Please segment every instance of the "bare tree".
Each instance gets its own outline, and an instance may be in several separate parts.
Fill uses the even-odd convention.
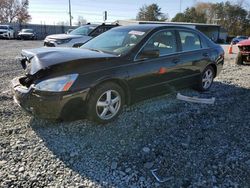
[[[78,20],[77,24],[78,26],[85,25],[87,22],[86,18],[85,20],[83,16],[78,16]]]
[[[195,8],[198,13],[203,14],[204,14],[207,21],[207,23],[215,23],[217,18],[216,17],[216,13],[214,9],[213,11],[212,3],[200,2],[199,2],[195,4]]]
[[[236,4],[241,7],[244,5],[245,1],[246,0],[237,0],[237,3]]]
[[[220,25],[227,30],[230,35],[250,35],[250,12],[248,4],[248,2],[244,0],[238,0],[237,3],[232,3],[229,1],[218,3],[209,3],[199,2],[195,4],[195,6],[187,9],[182,13],[177,14],[172,20],[172,21],[193,22],[197,22],[214,24],[218,24]]]
[[[29,0],[0,0],[0,21],[1,23],[5,23],[10,22],[8,23],[15,22],[20,22],[18,23],[28,22],[31,18],[31,17],[28,12]]]

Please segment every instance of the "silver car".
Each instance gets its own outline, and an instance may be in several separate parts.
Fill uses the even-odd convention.
[[[13,28],[11,26],[7,25],[0,25],[0,37],[3,38],[13,39],[14,38],[14,34],[15,32]]]
[[[104,32],[114,27],[115,27],[119,25],[113,25],[109,24],[109,25],[104,24],[100,25],[94,24],[88,24],[83,26],[82,26],[66,34],[56,34],[47,36],[44,41],[44,46],[51,47],[79,47],[94,37],[95,37]]]

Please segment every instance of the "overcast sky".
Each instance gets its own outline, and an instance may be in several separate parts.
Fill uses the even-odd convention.
[[[73,19],[72,22],[77,22],[78,16],[82,16],[89,22],[103,22],[103,13],[105,10],[108,11],[108,22],[124,19],[135,19],[140,7],[144,5],[149,5],[153,3],[157,3],[161,9],[161,12],[168,14],[170,18],[173,18],[178,12],[183,11],[188,7],[192,6],[197,2],[214,2],[212,3],[227,1],[221,0],[160,0],[156,1],[148,0],[71,0],[72,12]],[[30,0],[29,11],[32,17],[31,23],[37,23],[56,24],[63,21],[69,21],[68,6],[69,0]],[[250,0],[245,0],[246,3],[250,3]],[[234,3],[238,0],[233,0]]]

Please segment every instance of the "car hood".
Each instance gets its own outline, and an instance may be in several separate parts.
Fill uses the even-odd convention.
[[[26,72],[31,75],[32,75],[39,71],[39,70],[48,68],[51,66],[68,62],[76,60],[93,59],[109,58],[113,57],[117,57],[116,55],[104,53],[99,52],[86,49],[72,48],[49,48],[43,47],[45,48],[41,48],[26,50],[22,50],[22,58],[24,58],[29,62],[27,66],[27,64],[23,65],[24,62],[21,59],[21,61],[23,68],[26,68]]]
[[[9,30],[4,29],[0,29],[0,32],[4,32]]]
[[[240,46],[250,46],[250,39],[248,39],[240,41],[237,45]]]
[[[53,34],[55,35],[50,35],[45,38],[48,39],[56,39],[54,40],[60,39],[58,40],[69,39],[80,38],[84,38],[88,37],[89,39],[89,36],[78,35],[64,34]]]
[[[22,32],[18,33],[18,35],[33,35],[33,33],[27,33]]]

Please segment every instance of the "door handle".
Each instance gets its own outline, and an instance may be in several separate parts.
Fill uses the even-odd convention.
[[[176,64],[181,60],[179,59],[173,59],[172,62]]]
[[[208,57],[209,55],[207,52],[202,54],[204,57]]]

